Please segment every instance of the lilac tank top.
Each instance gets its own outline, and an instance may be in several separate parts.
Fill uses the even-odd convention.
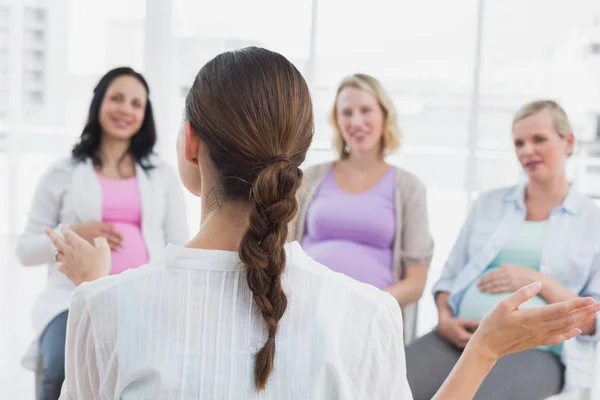
[[[141,230],[142,211],[141,206],[141,198],[136,177],[125,179],[113,179],[97,174],[102,190],[102,222],[113,223],[113,228],[122,235],[122,249],[111,253],[111,275],[120,273],[128,269],[139,267],[147,263],[149,258],[146,245]]]
[[[333,170],[329,172],[317,191],[307,211],[306,226],[306,233],[302,241],[302,245],[308,255],[318,262],[336,271],[362,282],[384,289],[395,283],[392,272],[393,258],[392,250],[396,231],[396,222],[394,200],[396,169],[392,166],[374,187],[362,193],[350,194],[341,190],[334,179]]]

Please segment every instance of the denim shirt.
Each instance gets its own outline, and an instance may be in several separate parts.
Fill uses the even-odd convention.
[[[524,202],[526,182],[512,187],[499,189],[482,194],[475,203],[461,230],[453,248],[446,262],[440,279],[434,286],[432,293],[449,292],[449,304],[455,314],[466,290],[479,279],[486,268],[496,257],[509,237],[525,219],[527,210]],[[572,292],[600,300],[600,210],[591,199],[580,193],[572,186],[562,204],[554,208],[550,214],[546,239],[543,245],[540,263],[540,272],[555,279]],[[567,368],[566,375],[566,387],[586,388],[591,386],[591,380],[596,336],[600,331],[600,318],[596,319],[596,335],[581,335],[565,344],[562,358]]]

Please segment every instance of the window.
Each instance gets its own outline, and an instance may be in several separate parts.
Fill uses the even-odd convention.
[[[46,14],[45,10],[37,8],[31,8],[29,7],[25,9],[25,19],[26,23],[35,25],[37,24],[41,24],[45,23],[46,18]]]
[[[8,99],[8,90],[7,86],[8,82],[0,82],[0,120],[7,117],[9,104]]]
[[[317,140],[328,142],[332,132],[324,118],[328,115],[334,100],[335,87],[344,76],[358,72],[364,72],[380,80],[393,99],[399,115],[399,124],[405,135],[405,144],[411,145],[446,146],[456,148],[464,147],[466,143],[474,55],[476,0],[461,0],[450,2],[440,0],[421,2],[372,0],[366,8],[362,0],[320,2],[318,11],[317,48],[315,72],[317,95],[314,100],[318,118]],[[340,18],[341,9],[344,17]]]
[[[8,71],[9,63],[9,54],[8,49],[4,49],[0,48],[0,71]]]
[[[10,19],[10,10],[8,6],[0,6],[0,27],[8,27]]]
[[[28,70],[24,72],[23,76],[23,80],[25,84],[29,84],[38,85],[43,84],[43,75],[44,77],[43,71],[39,70]]]
[[[10,46],[10,42],[9,31],[8,27],[4,27],[0,26],[0,50],[5,50],[9,48]]]
[[[29,90],[24,92],[23,103],[23,110],[25,114],[35,114],[39,112],[44,103],[44,96],[43,91],[33,89],[35,90]]]
[[[5,96],[7,95],[3,92],[8,90],[8,71],[9,70],[0,68],[0,96]],[[3,97],[0,97],[0,101],[3,101],[7,99]],[[0,105],[2,104],[1,102]]]
[[[39,48],[44,46],[45,34],[43,30],[33,29],[35,30],[27,30],[25,33],[25,43],[24,43],[27,48]]]
[[[481,75],[481,113],[479,117],[478,135],[480,147],[512,151],[510,133],[512,117],[519,107],[534,99],[547,98],[558,100],[565,108],[576,128],[583,123],[582,116],[589,110],[598,110],[597,93],[600,81],[589,57],[590,50],[598,44],[593,42],[594,32],[598,30],[597,21],[600,14],[600,3],[590,0],[574,0],[566,9],[561,1],[532,0],[525,2],[514,0],[497,2],[485,2]],[[535,29],[532,18],[543,11],[544,18],[535,18]],[[510,21],[510,29],[507,29],[506,21]]]
[[[36,70],[44,67],[44,52],[40,50],[26,50],[24,54],[24,58],[23,62],[26,69],[31,70]]]
[[[181,98],[185,98],[187,95],[190,89],[190,86],[184,85],[182,86],[180,86],[180,92],[179,90],[180,96]]]

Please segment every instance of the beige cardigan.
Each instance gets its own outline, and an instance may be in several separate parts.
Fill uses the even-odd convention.
[[[395,204],[396,214],[396,234],[393,246],[393,260],[392,271],[396,283],[403,278],[405,268],[412,266],[429,266],[432,260],[434,244],[429,229],[425,186],[418,177],[396,166]],[[333,166],[332,162],[312,166],[305,171],[303,186],[298,192],[299,209],[294,229],[294,239],[301,243],[305,233],[305,224],[308,210],[317,190]],[[416,328],[416,306],[411,305],[404,308],[405,324],[405,340],[407,344],[413,339]]]

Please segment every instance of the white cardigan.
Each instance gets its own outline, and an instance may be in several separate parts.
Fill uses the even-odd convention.
[[[22,361],[26,368],[35,369],[37,366],[39,337],[50,321],[69,308],[74,285],[66,276],[58,270],[58,264],[53,261],[53,249],[51,241],[44,232],[45,227],[55,228],[60,224],[72,225],[85,222],[102,220],[102,198],[101,187],[90,159],[85,162],[78,162],[69,158],[57,162],[51,166],[41,179],[35,192],[32,205],[24,233],[19,238],[16,251],[18,259],[25,266],[48,264],[48,276],[45,288],[39,296],[33,307],[32,322],[36,337]],[[190,238],[186,218],[186,209],[180,182],[176,172],[162,160],[152,156],[149,161],[156,167],[146,172],[136,164],[136,176],[141,198],[142,214],[141,230],[148,252],[150,261],[154,261],[161,256],[167,243],[182,244]]]

